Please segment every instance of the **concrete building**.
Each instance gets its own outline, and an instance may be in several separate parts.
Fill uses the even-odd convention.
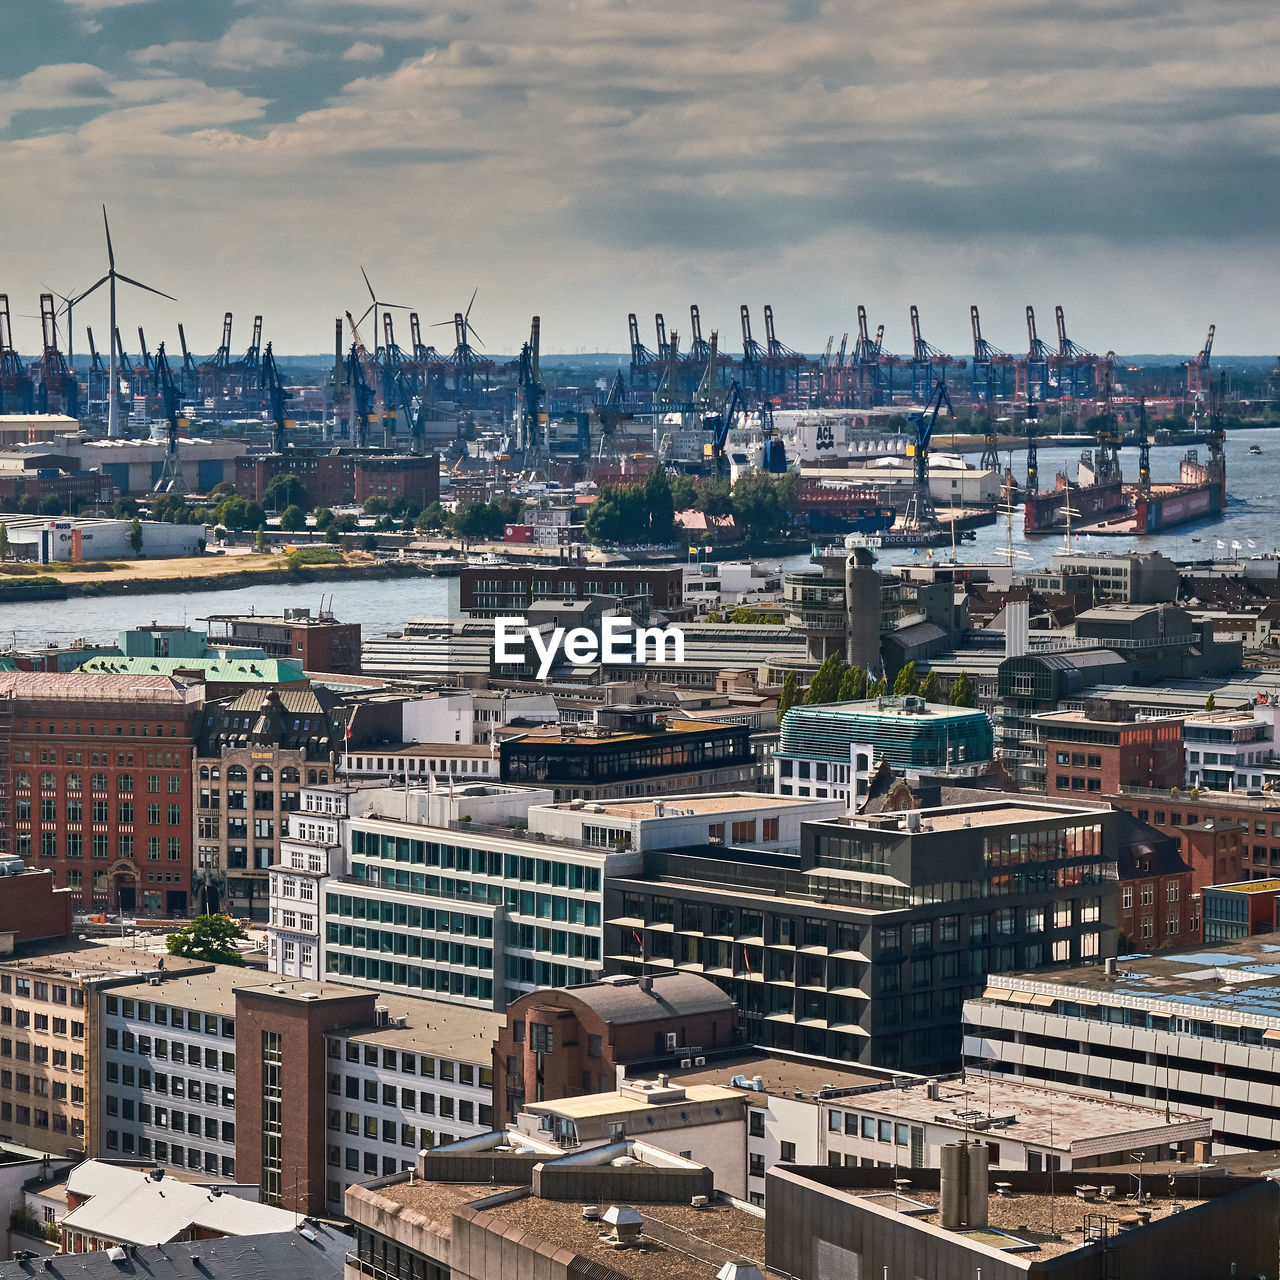
[[[774,760],[774,790],[778,795],[838,799],[854,810],[866,795],[870,778],[881,762],[910,778],[924,772],[980,772],[993,756],[992,724],[985,712],[930,703],[917,696],[820,705],[803,705],[790,708],[782,718],[780,739]]]
[[[1176,1109],[1211,1120],[1213,1143],[1229,1151],[1262,1150],[1280,1145],[1280,1108],[1273,1105],[1272,1083],[1280,1064],[1280,979],[1269,970],[1279,938],[1274,933],[1216,945],[1214,949],[1128,957],[1116,966],[1077,968],[1051,974],[993,976],[982,995],[965,1003],[964,1052],[966,1061],[1011,1078],[1052,1082],[1115,1098]]]
[[[575,987],[550,989],[525,995],[508,1006],[506,1020],[493,1051],[499,1087],[495,1089],[496,1121],[499,1126],[509,1123],[527,1102],[566,1098],[612,1090],[621,1070],[642,1062],[703,1062],[705,1053],[721,1051],[735,1042],[737,1014],[731,999],[711,981],[691,973],[668,973],[642,978],[613,978]]]
[[[1074,550],[1054,553],[1051,572],[1029,575],[1029,581],[1034,590],[1068,592],[1077,589],[1074,580],[1084,580],[1098,602],[1113,602],[1142,605],[1162,604],[1178,598],[1179,578],[1178,565],[1159,552],[1091,553]]]
[[[474,619],[526,615],[531,606],[541,602],[585,600],[594,597],[609,597],[624,608],[640,610],[647,617],[650,612],[677,612],[683,607],[683,569],[678,566],[602,566],[591,564],[563,564],[529,565],[464,565],[460,578],[459,609]]]
[[[58,452],[71,458],[82,471],[100,471],[110,479],[117,495],[144,497],[152,493],[163,469],[167,446],[165,439],[134,439],[98,437],[81,434],[59,436],[55,441]],[[208,439],[186,436],[180,443],[184,474],[198,491],[207,493],[219,483],[234,480],[234,460],[244,452],[244,442],[234,439]],[[33,445],[22,452],[41,452],[46,446]]]
[[[984,800],[917,811],[805,823],[798,856],[714,845],[645,853],[642,871],[620,868],[607,872],[605,961],[610,970],[635,975],[679,968],[704,973],[733,997],[742,1014],[745,1038],[763,1047],[896,1070],[951,1070],[960,1060],[960,1004],[978,992],[990,973],[1101,962],[1115,947],[1116,818],[1112,809],[996,795]]]
[[[0,672],[0,850],[53,872],[58,886],[72,889],[80,909],[156,915],[186,915],[192,888],[192,759],[196,718],[202,697],[199,687],[168,675]]]
[[[898,1185],[893,1169],[776,1167],[768,1177],[767,1263],[770,1271],[802,1280],[839,1276],[926,1276],[933,1280],[1029,1280],[1034,1277],[1080,1280],[1112,1275],[1127,1280],[1162,1280],[1173,1272],[1187,1280],[1213,1280],[1222,1275],[1271,1275],[1280,1215],[1280,1188],[1266,1178],[1202,1178],[1193,1173],[1145,1180],[1140,1201],[1132,1194],[1137,1180],[1127,1173],[1100,1187],[1096,1172],[1041,1174],[1001,1171],[993,1189],[982,1143],[951,1145],[942,1169],[912,1170],[908,1186]]]
[[[207,619],[214,634],[214,642],[259,647],[270,657],[296,659],[305,671],[347,674],[360,674],[361,627],[359,623],[343,623],[324,613],[312,618],[310,608],[292,607],[284,610],[280,616],[258,615],[212,615]]]
[[[9,956],[18,950],[20,954],[34,944],[49,943],[68,938],[72,931],[74,898],[71,893],[56,888],[52,870],[20,866],[15,857],[0,862],[0,955]]]
[[[47,517],[6,515],[3,521],[7,528],[12,551],[16,559],[44,563],[102,560],[133,560],[139,558],[175,558],[202,555],[207,538],[206,526],[139,521],[142,531],[141,551],[135,553],[131,541],[132,521],[74,516]]]
[[[226,910],[256,922],[269,920],[269,868],[280,860],[280,842],[290,813],[299,806],[302,786],[327,785],[335,775],[338,745],[343,741],[347,715],[338,697],[320,685],[249,691],[235,698],[206,705],[198,733],[195,771],[198,789],[194,826],[199,907],[211,911]]]
[[[1280,926],[1277,916],[1278,898],[1280,894],[1280,878],[1249,880],[1233,884],[1206,886],[1203,891],[1203,942],[1215,944],[1234,942],[1253,935],[1275,933]]]
[[[1280,780],[1280,765],[1275,754],[1277,706],[1274,701],[1254,702],[1248,709],[1204,712],[1187,716],[1184,722],[1185,760],[1185,778],[1181,785],[1212,791],[1257,790],[1274,787]]]
[[[1137,719],[1124,715],[1124,709],[1109,703],[1092,703],[1087,711],[1055,711],[1032,717],[1039,743],[1043,744],[1043,782],[1046,793],[1053,796],[1110,795],[1124,787],[1177,788],[1184,780],[1183,718],[1177,716]]]

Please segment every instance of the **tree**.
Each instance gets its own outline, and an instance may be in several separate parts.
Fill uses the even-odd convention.
[[[214,498],[220,501],[227,497],[236,496],[237,492],[234,483],[229,481],[224,481],[215,485],[209,492],[210,498]]]
[[[364,514],[371,516],[387,514],[390,509],[390,505],[386,499],[375,495],[367,498],[363,504]]]
[[[255,551],[261,553],[266,550],[266,530],[265,523],[258,525],[255,535]]]
[[[215,522],[238,532],[248,528],[259,528],[265,524],[265,513],[260,505],[241,496],[233,495],[223,499],[214,514]]]
[[[56,494],[49,494],[39,501],[39,513],[46,516],[55,517],[65,514],[67,509],[62,500]]]
[[[926,702],[935,703],[940,703],[944,701],[940,679],[935,669],[930,669],[921,684],[919,692]]]
[[[280,528],[285,531],[297,531],[305,529],[307,525],[306,514],[302,507],[296,504],[290,504],[282,513],[280,517]]]
[[[905,664],[898,673],[893,688],[894,695],[900,697],[917,695],[920,690],[920,681],[916,671],[915,663],[912,661]]]
[[[669,485],[671,493],[674,511],[679,512],[694,508],[698,499],[698,491],[696,485],[688,476],[677,473],[669,478]]]
[[[647,527],[650,541],[660,544],[670,543],[674,537],[674,521],[675,509],[673,496],[666,471],[661,468],[657,468],[646,477],[643,488],[647,520]]]
[[[195,918],[191,924],[166,936],[166,948],[169,954],[206,962],[243,967],[245,962],[234,942],[247,939],[248,934],[238,921],[226,915],[202,915]]]
[[[327,529],[334,525],[336,519],[333,511],[327,507],[317,507],[313,513],[316,528],[322,531]]]
[[[868,676],[865,669],[855,664],[847,668],[842,678],[838,696],[839,702],[857,701],[864,700],[867,695]]]
[[[131,523],[128,539],[135,556],[140,556],[143,544],[143,529],[139,520],[135,517]]]
[[[367,534],[362,540],[360,548],[366,552],[373,553],[377,551],[378,547],[377,537],[372,534]]]
[[[956,707],[973,707],[975,703],[975,691],[967,673],[962,671],[956,680],[952,683],[948,700],[949,705]]]
[[[733,510],[732,493],[728,479],[720,478],[701,479],[695,484],[697,510],[711,516],[723,516],[731,514]]]
[[[779,699],[777,715],[780,720],[787,710],[799,703],[798,678],[797,673],[793,670],[786,673]]]
[[[10,542],[6,523],[0,523],[0,562],[8,559],[11,551]]]
[[[838,653],[832,653],[822,663],[811,679],[805,701],[811,705],[835,702],[839,700],[839,695],[845,672],[845,665]]]
[[[1206,700],[1204,707],[1205,712],[1213,713],[1216,709],[1216,695],[1211,692]]]
[[[114,516],[118,519],[132,518],[137,515],[140,506],[135,498],[123,496],[114,501],[112,510]]]
[[[307,504],[306,490],[297,474],[285,473],[274,476],[267,485],[264,497],[273,510],[279,511],[283,507],[297,505],[305,508]]]
[[[757,541],[777,536],[789,529],[798,492],[797,482],[786,477],[776,477],[768,473],[760,472],[740,477],[732,488],[732,507],[735,520],[750,540]]]
[[[417,518],[415,526],[420,533],[444,528],[447,521],[447,514],[439,501],[435,500],[426,507]]]

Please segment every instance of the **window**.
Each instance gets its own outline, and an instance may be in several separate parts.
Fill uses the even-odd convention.
[[[761,1138],[765,1137],[765,1111],[752,1108],[749,1112],[749,1133],[751,1137]]]
[[[785,1163],[794,1163],[796,1158],[796,1146],[794,1142],[786,1141],[780,1142],[780,1160]]]

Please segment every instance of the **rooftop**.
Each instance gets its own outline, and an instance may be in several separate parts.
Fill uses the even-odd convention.
[[[1206,886],[1206,891],[1227,891],[1248,894],[1280,894],[1280,878],[1263,879]]]
[[[159,985],[153,985],[149,977],[111,987],[109,994],[118,997],[139,999],[233,1017],[235,1010],[235,992],[238,988],[262,984],[264,976],[261,972],[228,965],[215,966],[211,971],[186,975],[172,975],[168,968],[173,957],[166,957],[166,967],[163,980]]]
[[[884,1071],[842,1069],[821,1063],[780,1057],[760,1050],[712,1060],[706,1066],[670,1071],[670,1080],[687,1088],[694,1085],[707,1084],[735,1087],[748,1096],[756,1092],[773,1097],[802,1097],[815,1100],[822,1091],[878,1087],[895,1077],[895,1073]],[[762,1088],[757,1090],[731,1084],[738,1076],[751,1080],[759,1076]],[[913,1079],[897,1075],[897,1079]]]
[[[0,695],[12,693],[17,699],[51,699],[70,702],[110,702],[147,704],[166,703],[186,704],[199,694],[188,683],[165,674],[126,674],[82,671],[64,672],[0,672]]]
[[[675,971],[650,975],[643,983],[639,977],[613,978],[561,989],[567,994],[584,1003],[606,1022],[615,1025],[633,1024],[679,1016],[689,1016],[733,1009],[734,1001],[709,979],[692,972]],[[527,998],[536,1007],[539,992]]]
[[[22,956],[3,957],[0,964],[20,968],[25,975],[98,978],[112,976],[144,978],[155,973],[159,956],[128,946],[84,942],[69,945],[55,943],[36,949],[23,951]],[[164,972],[169,979],[187,971],[206,967],[197,962],[167,955],[164,959]]]
[[[917,719],[967,719],[986,714],[973,708],[951,706],[947,704],[927,702],[921,697],[883,698],[851,702],[804,704],[791,708],[787,714],[796,713],[802,717],[817,714],[841,718],[855,718],[868,716]]]
[[[1280,933],[1256,935],[1219,946],[1121,957],[1112,975],[1101,964],[1032,975],[1000,975],[989,980],[983,999],[1050,1005],[1057,1001],[1093,1007],[1111,1004],[1142,1007],[1167,1005],[1167,1013],[1227,1025],[1269,1026],[1275,1030],[1264,1033],[1280,1041]]]
[[[758,792],[705,795],[676,795],[641,801],[603,801],[585,805],[577,805],[577,811],[625,819],[648,819],[686,815],[698,816],[741,811],[770,810],[811,807],[815,801],[797,797],[777,796]],[[564,810],[574,809],[573,802],[563,802],[552,807]],[[661,806],[665,813],[657,812]]]
[[[613,732],[606,729],[588,733],[575,732],[567,726],[532,726],[510,741],[528,744],[537,743],[543,740],[565,744],[588,745],[642,740],[649,741],[666,733],[686,733],[693,734],[736,727],[728,724],[673,717],[663,725],[658,725],[648,732]]]
[[[638,1095],[641,1081],[632,1079],[627,1084],[637,1088],[637,1094],[616,1090],[608,1092],[526,1104],[526,1109],[537,1114],[552,1114],[572,1119],[583,1119],[624,1114],[664,1106],[679,1107],[682,1102],[695,1103],[714,1103],[740,1099],[743,1091],[717,1085],[696,1084],[683,1088],[684,1098],[673,1101],[658,1101]]]
[[[389,1012],[389,1026],[355,1026],[328,1033],[332,1035],[344,1035],[360,1042],[436,1056],[442,1056],[487,1066],[491,1065],[493,1044],[506,1022],[504,1014],[461,1005],[391,993],[376,992],[376,1004]],[[404,1027],[395,1025],[400,1018],[406,1019]],[[346,988],[349,995],[357,988]]]

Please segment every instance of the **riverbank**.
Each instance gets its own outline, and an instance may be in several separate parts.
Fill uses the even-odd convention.
[[[0,576],[0,601],[53,600],[182,592],[227,591],[253,586],[284,585],[406,578],[429,578],[437,575],[431,565],[413,561],[380,561],[364,553],[348,553],[343,564],[292,566],[280,555],[246,555],[214,559],[209,557],[171,560],[141,560],[134,562],[114,562],[111,570],[98,574],[52,565],[40,566],[36,579]]]

